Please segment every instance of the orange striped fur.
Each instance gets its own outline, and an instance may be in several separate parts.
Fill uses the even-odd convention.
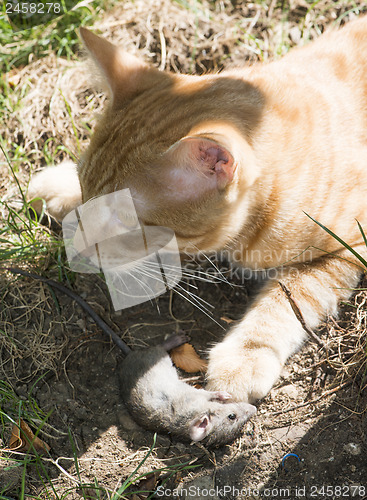
[[[99,123],[78,168],[83,201],[128,186],[134,196],[139,216],[147,224],[168,226],[174,229],[181,249],[190,252],[227,249],[237,264],[255,269],[278,267],[243,319],[209,353],[208,385],[211,390],[228,390],[236,399],[252,401],[264,397],[277,379],[287,358],[300,347],[306,335],[277,281],[282,279],[298,304],[308,326],[314,329],[327,314],[335,314],[339,301],[350,296],[349,288],[357,285],[361,273],[351,255],[341,249],[339,244],[306,216],[305,212],[331,229],[361,252],[365,251],[355,218],[367,229],[367,17],[363,17],[339,30],[331,31],[306,47],[293,50],[279,61],[201,77],[163,73],[122,52],[111,44],[86,30],[82,31],[84,43],[102,72],[111,90],[110,103]],[[57,194],[55,214],[61,216],[74,207],[80,195],[77,187]],[[57,168],[50,173],[43,173],[31,183],[30,192],[46,197],[51,185],[57,183]],[[51,195],[49,203],[55,202],[56,195]],[[75,180],[74,169],[70,175]]]

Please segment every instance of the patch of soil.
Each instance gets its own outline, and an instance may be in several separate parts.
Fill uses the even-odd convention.
[[[346,387],[334,391],[327,388],[343,386],[342,380],[335,386],[337,370],[331,367],[324,350],[310,340],[299,353],[287,364],[277,385],[258,406],[258,415],[245,426],[243,436],[233,444],[217,450],[206,450],[199,446],[172,442],[168,436],[158,436],[154,450],[139,472],[145,473],[171,465],[191,464],[199,467],[184,473],[177,473],[162,486],[163,498],[170,498],[174,488],[182,487],[181,498],[212,498],[206,494],[209,483],[217,498],[237,498],[240,489],[244,498],[268,497],[271,489],[271,498],[323,498],[311,493],[324,486],[339,487],[362,494],[367,474],[367,464],[363,458],[366,447],[366,394],[359,391],[359,385],[347,380]],[[72,300],[57,293],[56,300],[48,286],[21,278],[3,285],[9,289],[3,300],[4,310],[18,311],[11,321],[14,328],[13,343],[23,346],[24,352],[17,355],[2,352],[2,369],[20,397],[27,399],[30,391],[44,413],[53,412],[40,436],[52,447],[51,457],[63,457],[57,462],[68,474],[63,473],[51,463],[44,464],[58,492],[72,486],[79,474],[85,485],[97,478],[99,486],[113,490],[132,473],[153,443],[153,434],[143,430],[132,420],[120,401],[116,372],[122,354]],[[119,313],[110,312],[107,289],[98,277],[77,275],[74,287],[107,321],[135,349],[159,343],[165,335],[182,328],[188,332],[197,351],[205,356],[206,348],[221,338],[231,322],[242,316],[248,301],[248,292],[234,276],[230,284],[197,283],[199,295],[215,306],[211,319],[176,294],[167,294],[154,301],[130,308]],[[39,302],[28,319],[34,340],[24,336],[21,298],[24,289],[33,291]],[[328,356],[335,356],[336,347],[331,338],[335,324],[331,319],[318,335],[333,348]],[[29,466],[26,492],[34,494],[39,491],[39,475]],[[351,321],[348,307],[341,321]],[[79,458],[79,473],[75,469],[74,454]],[[77,492],[67,498],[80,498]],[[27,311],[36,303],[29,301]],[[259,285],[250,283],[250,291]]]

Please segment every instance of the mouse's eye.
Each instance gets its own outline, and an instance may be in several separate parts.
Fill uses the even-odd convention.
[[[228,415],[228,419],[233,420],[234,420],[238,417],[235,416],[237,415],[233,413]]]

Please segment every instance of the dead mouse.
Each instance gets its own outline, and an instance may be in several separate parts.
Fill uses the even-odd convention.
[[[228,402],[231,396],[224,391],[212,392],[201,389],[197,389],[180,380],[167,352],[189,340],[185,335],[173,334],[163,344],[140,351],[131,351],[121,364],[118,369],[122,398],[132,416],[142,426],[151,430],[168,433],[180,440],[197,442],[204,440],[207,446],[220,446],[232,441],[238,437],[245,422],[256,413],[256,408],[248,403],[240,402]]]
[[[207,446],[220,446],[230,442],[238,437],[245,422],[256,413],[256,407],[244,402],[230,402],[231,395],[223,391],[213,392],[195,388],[180,380],[167,352],[188,341],[185,335],[174,334],[159,346],[133,352],[122,340],[97,314],[80,296],[58,282],[19,269],[9,268],[12,273],[24,275],[44,282],[74,299],[94,320],[104,333],[108,335],[121,350],[126,357],[118,367],[118,375],[122,400],[132,417],[144,428],[169,434],[181,441],[204,441]]]

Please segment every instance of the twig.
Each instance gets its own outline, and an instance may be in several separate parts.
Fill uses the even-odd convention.
[[[305,402],[295,406],[279,411],[271,413],[270,415],[273,416],[281,415],[285,413],[290,412],[317,402],[323,398],[333,394],[353,383],[351,381],[347,381],[342,384],[321,394],[321,395],[314,399]]]
[[[282,282],[278,281],[280,286],[284,292],[288,300],[295,315],[308,335],[318,344],[326,349],[327,347],[325,343],[306,325],[305,321],[301,312],[298,306],[294,300],[289,289]]]

